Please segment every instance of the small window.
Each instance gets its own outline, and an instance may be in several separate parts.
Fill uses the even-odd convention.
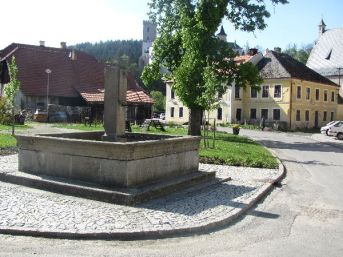
[[[309,110],[306,110],[305,113],[305,121],[309,121]]]
[[[263,87],[262,85],[262,98],[268,98],[269,94],[269,86],[268,85],[264,85]]]
[[[256,119],[257,118],[256,115],[256,109],[250,109],[250,119]]]
[[[251,98],[257,98],[257,92],[258,92],[256,88],[251,87]]]
[[[310,88],[306,88],[306,100],[310,100],[310,95],[311,91]]]
[[[217,111],[217,118],[218,120],[222,120],[222,108],[218,108]]]
[[[174,99],[175,98],[175,94],[174,90],[171,90],[171,99]]]
[[[180,107],[179,110],[179,116],[180,118],[183,117],[183,107]]]
[[[221,92],[218,92],[218,99],[222,99],[223,95]]]
[[[300,110],[297,110],[296,113],[296,121],[301,121],[301,114]]]
[[[273,109],[273,120],[279,121],[280,119],[280,109]]]
[[[261,109],[261,118],[264,118],[266,121],[268,118],[268,109]]]
[[[241,114],[242,110],[239,108],[237,109],[236,110],[236,120],[239,121],[241,120]]]
[[[334,119],[334,112],[331,112],[330,119],[330,121],[333,121]]]
[[[301,99],[301,86],[297,86],[297,99]]]
[[[318,89],[316,89],[315,92],[315,97],[318,102],[319,100],[320,94],[320,90]]]
[[[335,100],[335,93],[333,90],[331,93],[331,102],[334,102]]]
[[[274,98],[281,98],[281,85],[275,85],[274,88]]]
[[[323,121],[326,121],[327,119],[327,112],[325,110],[323,113]]]
[[[328,91],[326,90],[324,90],[324,101],[327,102],[328,100]]]
[[[174,107],[171,107],[170,112],[170,116],[173,117],[174,117]]]
[[[240,88],[237,86],[235,86],[235,98],[238,99],[240,98]]]

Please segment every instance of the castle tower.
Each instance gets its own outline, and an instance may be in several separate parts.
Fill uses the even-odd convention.
[[[326,25],[323,20],[322,18],[321,21],[319,25],[318,24],[319,28],[319,38],[324,32],[325,34],[326,29]]]
[[[150,21],[143,21],[143,38],[142,49],[142,53],[139,64],[141,68],[142,68],[150,62],[151,56],[152,47],[153,43],[156,38],[156,24],[155,24]]]
[[[227,35],[224,30],[223,26],[221,26],[221,30],[220,31],[217,35],[218,38],[226,42],[227,40]]]

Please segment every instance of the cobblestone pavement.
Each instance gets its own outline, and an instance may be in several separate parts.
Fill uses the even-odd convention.
[[[238,213],[266,190],[270,184],[282,174],[281,170],[247,168],[201,164],[200,168],[208,171],[215,170],[218,177],[223,178],[231,177],[232,180],[207,187],[203,187],[196,190],[186,190],[133,207],[111,204],[58,194],[11,184],[0,182],[0,231],[26,231],[60,233],[92,234],[94,235],[103,233],[114,234],[126,234],[158,232],[159,233],[182,230],[186,231],[192,228],[206,227],[229,219]],[[7,156],[0,156],[0,162],[1,172],[15,172],[17,168],[17,154]]]

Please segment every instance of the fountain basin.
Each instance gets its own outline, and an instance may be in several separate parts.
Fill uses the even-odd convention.
[[[19,171],[37,175],[44,175],[88,182],[106,186],[115,186],[132,188],[141,187],[157,181],[166,180],[193,173],[198,172],[199,158],[198,154],[200,141],[200,137],[188,136],[173,136],[132,133],[127,133],[116,142],[105,142],[100,139],[105,132],[60,133],[29,136],[17,135],[17,142],[19,149]]]

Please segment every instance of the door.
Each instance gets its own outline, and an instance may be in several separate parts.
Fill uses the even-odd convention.
[[[315,111],[315,116],[314,127],[317,128],[318,128],[318,119],[319,115],[318,111]]]

